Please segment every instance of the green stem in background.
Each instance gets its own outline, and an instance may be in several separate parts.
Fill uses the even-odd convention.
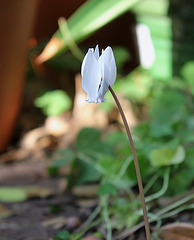
[[[167,168],[164,174],[163,186],[161,187],[163,188],[159,189],[161,190],[145,198],[145,201],[148,202],[153,201],[151,200],[157,199],[163,195],[165,195],[163,194],[167,191],[169,183],[170,169],[171,168]]]
[[[75,233],[71,235],[73,236],[70,237],[70,240],[80,240],[83,235],[90,229],[95,226],[99,224],[102,220],[100,217],[98,220],[94,221],[91,223],[86,227],[79,233]]]
[[[170,211],[171,210],[176,208],[180,206],[181,205],[182,205],[191,200],[194,198],[194,194],[190,194],[192,195],[189,195],[171,204],[164,208],[164,207],[156,213],[155,214],[155,215],[160,216]]]
[[[194,194],[191,194],[171,204],[164,208],[163,206],[162,209],[153,214],[150,214],[149,212],[150,219],[150,223],[153,222],[172,216],[181,212],[185,210],[192,209],[194,209],[194,204],[190,204],[184,205],[187,201],[188,202],[194,198]],[[144,226],[144,222],[140,222],[140,223],[132,228],[132,229],[124,231],[119,235],[115,238],[119,240],[125,239],[133,233],[139,229]]]
[[[159,177],[159,175],[157,172],[156,174],[152,176],[144,187],[144,194],[146,194],[151,188]]]
[[[99,203],[96,208],[90,215],[88,219],[75,231],[78,232],[83,231],[83,230],[88,228],[89,224],[90,226],[94,220],[99,214],[101,210],[101,206]]]
[[[144,195],[142,182],[141,177],[138,160],[137,157],[133,141],[131,133],[125,116],[119,101],[115,93],[111,87],[110,85],[109,88],[109,89],[115,101],[121,116],[125,127],[130,144],[134,161],[134,163],[136,171],[138,186],[139,189],[142,206],[143,212],[144,221],[145,225],[146,237],[147,240],[151,240],[149,223],[148,220],[146,207]]]
[[[103,214],[106,224],[107,231],[107,235],[106,239],[109,240],[113,239],[112,238],[112,228],[109,217],[108,206],[108,196],[103,196],[101,199],[102,204],[103,208]]]
[[[122,176],[123,176],[131,162],[132,162],[133,159],[132,156],[128,156],[130,157],[127,157],[118,174],[117,179],[118,180],[120,180]]]
[[[82,52],[79,48],[71,34],[71,32],[69,30],[67,22],[65,18],[61,17],[60,17],[58,21],[59,29],[63,38],[64,41],[68,46],[73,55],[80,61],[82,61],[84,56]]]

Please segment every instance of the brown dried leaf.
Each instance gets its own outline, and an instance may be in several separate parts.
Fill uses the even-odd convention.
[[[91,184],[89,185],[77,186],[72,189],[72,193],[78,197],[82,197],[89,198],[96,197],[98,193],[99,185],[97,184]]]
[[[65,226],[67,222],[67,218],[63,217],[64,216],[60,216],[58,217],[50,218],[46,220],[45,220],[42,222],[42,226],[46,228],[48,227],[52,227],[51,226],[55,229],[59,229],[64,226]]]
[[[46,228],[51,226],[55,229],[59,229],[65,226],[68,228],[75,228],[80,226],[81,222],[79,218],[78,217],[74,217],[74,216],[66,218],[67,217],[60,216],[58,217],[50,218],[46,220],[45,219],[42,223],[42,226]]]
[[[52,37],[48,44],[46,46],[42,53],[36,58],[36,64],[39,65],[53,57],[63,45],[63,40],[60,39],[55,37]]]
[[[28,187],[30,188],[26,188],[26,194],[27,198],[34,198],[38,197],[42,198],[46,198],[54,194],[53,190],[49,189],[51,188],[39,187]]]
[[[162,240],[193,240],[194,238],[194,226],[193,224],[185,223],[173,223],[175,224],[170,224],[165,226],[161,228],[161,231],[159,235]]]
[[[99,202],[98,199],[80,199],[76,201],[76,205],[77,205],[82,208],[88,208],[95,207],[98,203]]]
[[[23,149],[11,150],[0,155],[0,163],[4,163],[17,161],[22,161],[28,157],[30,156],[30,151],[27,149],[25,149],[21,148]]]

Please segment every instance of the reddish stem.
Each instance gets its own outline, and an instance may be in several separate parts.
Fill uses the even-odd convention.
[[[151,240],[150,233],[149,223],[148,220],[146,207],[144,195],[142,182],[141,177],[138,160],[137,157],[133,141],[131,133],[125,116],[119,101],[115,93],[111,87],[110,85],[109,88],[109,89],[115,101],[118,108],[124,124],[127,134],[130,144],[134,161],[134,163],[136,171],[138,185],[141,199],[142,206],[143,212],[144,221],[145,225],[146,236],[147,240]]]

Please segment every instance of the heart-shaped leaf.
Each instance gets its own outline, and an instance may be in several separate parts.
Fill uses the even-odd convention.
[[[151,155],[151,164],[156,167],[172,165],[177,164],[179,164],[184,161],[185,157],[185,150],[181,145],[174,149],[173,149],[169,147],[163,147],[152,150]]]

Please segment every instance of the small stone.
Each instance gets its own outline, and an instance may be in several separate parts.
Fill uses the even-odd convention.
[[[91,235],[88,236],[84,238],[81,239],[83,240],[103,240],[101,238]]]
[[[81,222],[79,218],[77,217],[72,216],[72,217],[67,218],[67,220],[66,224],[67,228],[76,228],[80,226],[81,224]]]

